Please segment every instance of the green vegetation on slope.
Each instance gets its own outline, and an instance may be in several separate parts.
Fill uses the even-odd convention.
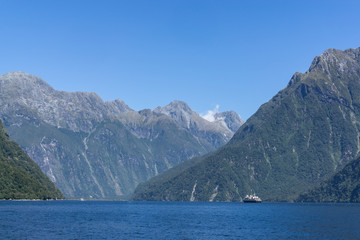
[[[139,111],[135,111],[130,108],[120,99],[114,101],[104,102],[96,93],[78,92],[73,93],[57,91],[40,78],[23,72],[12,72],[0,76],[0,117],[3,121],[12,140],[16,141],[22,148],[38,165],[45,174],[51,179],[67,198],[123,199],[131,195],[137,185],[187,159],[207,153],[225,144],[242,123],[240,117],[234,112],[219,113],[217,117],[219,121],[209,122],[193,111],[185,102],[175,101],[164,107],[158,107],[153,111],[146,109]]]
[[[148,127],[155,136],[151,140],[134,136],[119,120],[105,120],[99,123],[93,123],[94,127],[92,133],[77,132],[52,126],[36,118],[36,114],[27,112],[25,108],[17,112],[4,117],[4,121],[12,138],[16,140],[33,159],[42,159],[37,163],[63,193],[68,198],[124,199],[130,195],[138,184],[147,180],[158,173],[162,172],[175,165],[187,158],[208,152],[210,150],[201,146],[211,147],[202,143],[187,131],[179,127],[167,118],[149,123]],[[44,159],[51,160],[45,163]],[[17,126],[14,122],[22,127]]]
[[[48,178],[44,175],[40,169],[22,150],[16,143],[10,140],[2,121],[0,121],[0,199],[54,199],[58,198],[59,199],[63,198],[62,194]]]
[[[192,166],[155,179],[149,183],[147,188],[140,186],[135,192],[133,198],[137,200],[204,201],[241,201],[243,196],[255,191],[263,200],[276,201],[291,201],[296,199],[299,193],[303,192],[327,178],[333,174],[356,156],[360,149],[359,143],[360,129],[360,74],[359,56],[360,48],[343,51],[335,50],[328,50],[319,57],[315,58],[308,72],[303,74],[297,73],[292,78],[287,87],[265,104],[241,127],[228,144],[217,151],[204,157]]]
[[[168,201],[173,200],[168,198],[163,199],[159,193],[166,193],[171,189],[166,189],[167,186],[162,183],[170,179],[175,175],[193,166],[197,163],[203,158],[199,157],[196,157],[183,162],[172,168],[156,176],[145,182],[140,183],[137,187],[133,195],[133,199],[138,200],[150,199],[155,201],[168,200]],[[186,201],[186,199],[183,200]]]
[[[320,185],[306,193],[300,195],[297,201],[306,202],[360,202],[360,158],[358,158],[347,164],[344,168],[329,179],[321,183]]]

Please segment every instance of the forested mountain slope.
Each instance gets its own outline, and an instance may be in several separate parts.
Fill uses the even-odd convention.
[[[296,199],[299,193],[303,192],[331,176],[354,158],[359,153],[360,147],[360,48],[342,51],[331,48],[314,59],[308,71],[304,73],[295,73],[286,88],[282,90],[268,102],[261,106],[255,114],[249,118],[245,124],[240,127],[229,143],[217,151],[202,158],[171,174],[160,175],[149,182],[141,185],[137,189],[133,197],[137,200],[206,201],[239,201],[247,194],[254,192],[264,200],[277,201],[290,201]]]
[[[0,121],[0,199],[59,199],[64,198],[62,194],[55,186],[45,174],[43,174],[41,170],[17,144],[9,139],[9,137],[1,120]]]
[[[304,194],[301,194],[297,201],[306,202],[360,202],[360,158],[357,158],[349,163],[341,170],[327,180],[323,182],[318,186]]]

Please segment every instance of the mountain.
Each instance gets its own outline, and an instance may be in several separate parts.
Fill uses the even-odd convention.
[[[235,112],[227,112],[219,113],[216,117],[216,121],[211,122],[207,120],[202,117],[196,112],[191,110],[189,106],[185,103],[180,101],[173,101],[168,105],[164,107],[159,107],[153,110],[154,112],[160,114],[164,114],[168,116],[173,119],[176,123],[185,129],[189,130],[193,134],[201,139],[205,139],[209,143],[216,148],[220,147],[230,140],[233,135],[239,128],[244,122]]]
[[[204,157],[186,162],[175,168],[169,173],[160,174],[148,182],[139,185],[132,198],[136,200],[201,201],[241,201],[245,195],[254,192],[266,201],[294,201],[298,195],[326,179],[341,169],[359,153],[360,147],[360,48],[342,51],[331,48],[314,59],[308,71],[304,73],[295,73],[286,88],[282,90],[268,102],[264,104],[240,128],[226,145],[215,152]]]
[[[49,179],[46,175],[43,174],[41,170],[17,144],[9,139],[9,136],[1,120],[0,121],[0,199],[52,199],[63,198],[62,194]]]
[[[70,93],[56,90],[40,78],[23,72],[12,72],[0,76],[0,115],[12,139],[17,141],[20,145],[64,194],[67,198],[124,198],[130,195],[138,184],[168,169],[189,158],[201,155],[214,150],[218,147],[223,145],[235,134],[226,126],[219,126],[215,123],[200,122],[200,116],[183,103],[175,110],[181,112],[192,112],[188,120],[190,125],[197,123],[204,124],[198,132],[191,130],[160,110],[152,111],[148,109],[140,111],[134,111],[121,100],[105,102],[95,93],[83,92]],[[237,124],[230,119],[230,124]]]
[[[333,176],[323,182],[318,186],[304,194],[301,194],[297,200],[301,202],[360,202],[360,158],[357,158],[349,163],[341,170]]]
[[[224,112],[217,112],[214,116],[214,122],[222,126],[226,126],[230,130],[233,132],[236,132],[240,127],[240,126],[244,124],[244,122],[239,116],[236,112],[232,111],[228,111]]]

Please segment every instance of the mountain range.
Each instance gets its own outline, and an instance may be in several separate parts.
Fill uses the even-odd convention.
[[[175,101],[164,107],[159,107],[153,110],[147,109],[139,111],[133,110],[121,100],[104,102],[97,94],[86,92],[67,92],[55,90],[43,80],[38,77],[22,72],[11,72],[0,76],[0,115],[12,140],[16,141],[29,156],[38,164],[41,169],[55,184],[67,198],[87,198],[118,199],[125,198],[130,195],[138,184],[190,158],[210,152],[222,146],[231,139],[234,133],[244,123],[239,115],[234,112],[217,113],[212,122],[208,121],[192,110],[185,102]]]
[[[180,164],[176,167],[155,177],[149,181],[138,185],[132,199],[139,200],[189,201],[241,201],[246,194],[255,193],[266,201],[295,201],[301,193],[307,192],[340,171],[349,163],[358,156],[360,149],[360,48],[343,50],[330,49],[314,59],[309,69],[304,73],[295,73],[285,89],[281,90],[269,101],[261,106],[240,128],[226,145],[215,151],[199,158],[195,158]]]

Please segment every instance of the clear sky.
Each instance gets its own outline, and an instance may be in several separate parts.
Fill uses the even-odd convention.
[[[329,48],[343,49],[360,47],[360,1],[304,0],[263,1],[199,0],[134,0],[122,1],[100,0],[96,1],[86,0],[0,0],[0,74],[12,71],[24,71],[42,78],[57,90],[72,91],[90,91],[98,93],[104,100],[122,99],[133,109],[138,110],[166,105],[173,100],[181,100],[187,102],[193,110],[203,114],[219,105],[220,111],[233,110],[246,119],[280,90],[285,88],[293,73],[306,71],[312,62],[313,58]]]

